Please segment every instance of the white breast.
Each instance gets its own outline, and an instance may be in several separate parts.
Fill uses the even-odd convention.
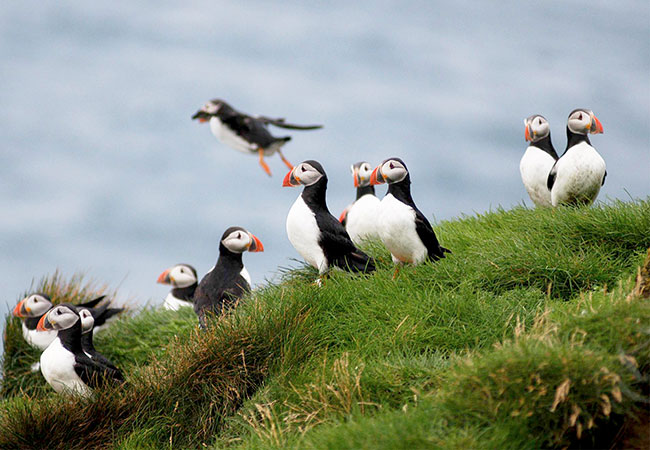
[[[223,125],[221,121],[215,115],[209,120],[210,128],[214,136],[222,142],[232,148],[241,152],[248,153],[254,152],[257,150],[257,146],[248,142],[244,139],[236,134],[228,127]]]
[[[193,303],[183,300],[177,298],[170,292],[166,297],[163,305],[164,309],[176,311],[184,307],[188,307],[193,308]]]
[[[520,162],[520,172],[523,183],[531,199],[536,206],[551,206],[551,193],[547,186],[548,175],[555,162],[554,158],[544,151],[532,145],[527,148]]]
[[[245,267],[244,266],[240,272],[240,275],[246,280],[250,287],[251,286],[252,288],[252,281],[249,273]]]
[[[592,146],[584,142],[570,148],[558,161],[556,165],[556,177],[551,192],[551,198],[553,206],[565,203],[572,203],[578,201],[592,203],[598,195],[606,169],[605,161]]]
[[[319,273],[325,273],[329,267],[323,251],[318,243],[320,232],[314,214],[305,203],[301,196],[299,196],[288,213],[286,225],[287,236],[294,247],[307,263],[319,270]]]
[[[360,245],[364,239],[378,239],[379,235],[377,227],[380,201],[375,195],[370,194],[366,194],[353,203],[347,213],[346,230],[350,236],[355,245]]]
[[[40,368],[43,375],[46,380],[56,392],[78,394],[83,396],[87,396],[91,395],[91,390],[81,379],[76,373],[74,369],[75,359],[74,354],[64,348],[60,341],[57,337],[41,355],[40,360]]]
[[[57,331],[42,331],[32,330],[28,329],[24,322],[22,324],[22,333],[24,338],[27,343],[34,347],[44,350],[48,347],[57,336]]]
[[[382,241],[388,250],[391,252],[394,262],[411,263],[418,264],[424,261],[427,256],[427,250],[416,231],[415,224],[415,211],[409,206],[396,199],[392,194],[387,194],[382,200],[380,204],[379,221],[379,231]]]

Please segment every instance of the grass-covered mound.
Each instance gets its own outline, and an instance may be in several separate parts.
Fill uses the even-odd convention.
[[[454,253],[438,263],[404,268],[394,281],[388,253],[378,245],[368,250],[379,259],[379,271],[368,277],[335,272],[321,289],[313,283],[317,273],[307,268],[288,273],[283,282],[257,291],[232,314],[216,320],[208,332],[198,332],[193,314],[149,310],[117,322],[107,334],[98,336],[97,347],[125,370],[127,387],[97,392],[92,400],[65,399],[27,379],[31,358],[15,358],[22,346],[18,321],[8,321],[5,359],[4,400],[0,405],[0,448],[47,447],[190,448],[194,447],[409,448],[416,446],[523,448],[608,445],[629,436],[646,408],[650,362],[650,303],[646,298],[628,295],[650,244],[650,200],[598,207],[500,211],[436,225],[440,241]]]

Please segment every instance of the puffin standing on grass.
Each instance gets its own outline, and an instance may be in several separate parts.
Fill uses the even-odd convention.
[[[40,366],[43,376],[56,392],[80,395],[86,397],[90,396],[93,389],[107,382],[123,382],[122,373],[112,369],[96,362],[83,351],[81,341],[82,326],[79,315],[75,307],[69,304],[56,305],[39,320],[37,331],[57,331],[57,336],[54,340],[42,354],[40,360]]]
[[[376,220],[380,201],[375,194],[375,187],[370,184],[370,177],[372,173],[372,168],[368,162],[363,161],[355,164],[351,167],[354,183],[354,187],[357,188],[356,200],[344,210],[339,219],[344,226],[354,244],[359,246],[364,240],[371,239],[379,239]]]
[[[393,277],[397,275],[401,264],[408,263],[417,265],[428,259],[434,261],[445,257],[445,253],[452,253],[440,245],[428,220],[417,207],[412,198],[410,190],[411,181],[408,170],[404,162],[398,158],[389,158],[373,170],[371,177],[371,184],[376,185],[386,182],[390,185],[386,195],[381,201],[377,220],[379,225],[379,233],[384,244],[391,253],[393,262],[397,264]]]
[[[42,293],[35,293],[29,295],[20,301],[13,310],[13,315],[22,319],[22,332],[24,340],[33,347],[45,350],[56,337],[56,331],[44,332],[37,332],[37,326],[40,319],[54,306],[49,295]],[[107,319],[121,312],[124,308],[109,308],[110,302],[104,303],[103,307],[94,308],[106,297],[103,295],[94,299],[77,306],[88,308],[95,316],[95,321],[101,325],[106,323]]]
[[[246,251],[253,252],[262,252],[264,248],[261,241],[251,233],[241,227],[230,227],[224,232],[219,245],[219,257],[214,268],[204,276],[195,291],[193,301],[195,311],[199,319],[200,327],[205,328],[205,313],[210,312],[216,314],[221,314],[233,306],[241,297],[250,292],[251,278],[242,261],[242,253]]]
[[[312,130],[322,128],[322,125],[299,125],[287,123],[283,118],[275,119],[263,116],[251,116],[237,111],[224,101],[219,99],[213,99],[205,104],[202,108],[193,115],[192,120],[197,119],[201,122],[209,122],[211,131],[220,141],[234,149],[244,153],[259,154],[259,163],[267,174],[271,176],[270,169],[264,160],[264,156],[272,156],[276,151],[290,170],[294,166],[285,158],[281,151],[282,146],[292,138],[290,136],[278,137],[273,137],[267,128],[269,124],[286,129],[303,130]]]
[[[95,349],[93,339],[94,318],[89,310],[85,308],[78,308],[78,312],[81,322],[82,331],[81,334],[81,342],[82,350],[94,361],[118,372],[118,376],[123,378],[121,371],[109,360]]]
[[[321,164],[313,160],[307,160],[292,169],[284,178],[283,187],[305,186],[301,194],[294,203],[287,216],[286,227],[288,238],[294,247],[307,263],[316,268],[321,276],[327,273],[331,266],[335,266],[344,270],[355,272],[370,272],[375,270],[374,260],[356,248],[342,224],[329,212],[326,202],[327,177]]]
[[[596,199],[607,174],[605,161],[591,145],[588,134],[596,134],[603,133],[603,126],[591,110],[583,109],[576,109],[569,114],[567,125],[567,147],[562,156],[558,159],[548,175],[547,185],[551,193],[551,201],[553,206],[564,204],[572,205],[581,204],[591,204]]]
[[[558,156],[552,144],[551,139],[549,123],[542,115],[532,115],[524,120],[525,126],[525,140],[530,142],[520,162],[520,172],[523,183],[533,203],[538,207],[551,207],[551,193],[547,186],[548,174],[558,158]]]
[[[167,296],[164,301],[163,307],[168,310],[176,311],[183,307],[193,307],[193,296],[198,284],[198,277],[195,268],[187,264],[177,264],[161,273],[156,283],[172,285],[172,289]]]

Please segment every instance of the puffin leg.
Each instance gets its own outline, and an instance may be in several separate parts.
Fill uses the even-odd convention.
[[[397,264],[395,268],[395,270],[393,274],[392,279],[394,280],[396,279],[401,267],[401,264]]]
[[[280,156],[282,160],[285,164],[290,170],[293,169],[294,166],[285,158],[281,151],[281,150],[278,149],[277,152]]]
[[[258,150],[259,154],[259,163],[265,172],[270,176],[271,176],[271,172],[269,167],[264,160],[264,149],[261,148]]]

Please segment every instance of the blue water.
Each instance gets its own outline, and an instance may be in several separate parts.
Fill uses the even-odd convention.
[[[604,125],[605,133],[591,139],[606,161],[609,175],[599,199],[641,197],[650,195],[650,3],[646,1],[442,2],[425,1],[241,2],[190,1],[182,2],[3,1],[0,5],[0,205],[0,314],[4,314],[35,281],[59,268],[66,276],[81,271],[94,280],[119,288],[119,301],[160,302],[168,290],[155,282],[160,271],[177,262],[190,262],[203,274],[215,263],[220,235],[230,225],[243,225],[262,239],[266,252],[244,255],[255,284],[275,277],[279,266],[292,266],[297,255],[285,236],[284,219],[299,190],[280,187],[286,169],[276,156],[268,161],[275,175],[269,179],[252,158],[218,144],[207,127],[189,119],[208,98],[222,97],[243,111],[284,117],[297,123],[325,123],[323,131],[295,132],[284,153],[293,163],[317,158],[329,172],[329,207],[336,216],[354,197],[349,165],[361,159],[376,164],[388,156],[401,156],[411,168],[414,199],[428,216],[441,220],[529,202],[519,177],[518,162],[525,148],[523,118],[539,112],[549,119],[556,148],[565,148],[564,126],[568,112],[577,107],[591,107]]]

